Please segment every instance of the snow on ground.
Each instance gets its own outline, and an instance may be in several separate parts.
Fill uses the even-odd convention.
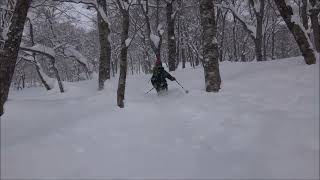
[[[42,88],[32,88],[21,91],[12,91],[6,106],[6,112],[1,121],[1,178],[105,178],[255,178],[295,178],[302,179],[319,178],[319,65],[306,66],[301,58],[293,58],[276,61],[245,63],[222,63],[221,68],[223,83],[221,93],[205,93],[202,68],[179,70],[173,74],[190,92],[186,95],[174,82],[169,82],[169,91],[167,96],[158,97],[155,92],[144,94],[151,86],[148,82],[150,76],[141,75],[129,76],[128,80],[125,109],[119,109],[116,105],[116,91],[117,79],[106,82],[106,90],[98,92],[96,81],[85,81],[78,83],[67,83],[67,93],[59,94],[57,90],[47,92]]]

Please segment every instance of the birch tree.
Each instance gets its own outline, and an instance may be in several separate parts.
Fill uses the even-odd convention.
[[[128,0],[117,0],[118,7],[122,16],[122,25],[121,40],[121,44],[120,65],[120,72],[118,84],[117,95],[117,104],[120,108],[124,108],[125,91],[126,81],[127,71],[127,67],[128,61],[127,63],[128,44],[129,46],[131,40],[129,38],[129,28],[130,22],[129,9],[131,5],[132,1],[129,4]]]
[[[203,49],[203,64],[204,68],[205,80],[206,91],[209,92],[217,92],[220,90],[221,80],[219,69],[219,65],[218,61],[219,57],[218,52],[218,44],[216,36],[216,28],[217,30],[214,6],[215,1],[209,0],[200,0],[200,13],[201,25],[203,30],[202,39],[203,45],[202,43]]]

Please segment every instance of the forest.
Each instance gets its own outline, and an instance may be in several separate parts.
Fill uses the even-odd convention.
[[[307,65],[314,64],[316,60],[316,53],[320,48],[320,34],[318,17],[320,9],[319,1],[315,0],[277,1],[266,0],[222,1],[164,0],[153,1],[145,0],[117,0],[113,1],[101,0],[60,0],[26,1],[2,0],[1,6],[1,108],[6,100],[11,83],[18,89],[27,86],[42,86],[48,90],[52,89],[56,81],[62,94],[64,92],[63,81],[78,81],[92,78],[96,73],[98,77],[98,90],[104,89],[104,82],[119,73],[119,83],[117,93],[117,103],[119,107],[124,107],[125,88],[127,74],[151,73],[155,56],[159,55],[170,71],[174,71],[181,63],[183,69],[188,62],[193,67],[202,65],[205,71],[206,92],[219,91],[221,81],[218,62],[227,61],[235,62],[266,61],[282,58],[296,56],[302,54]],[[90,14],[83,11],[74,7],[74,3],[82,4],[82,8],[90,10]],[[90,27],[84,27],[84,23],[80,24],[77,14],[85,18],[85,24],[90,24]]]

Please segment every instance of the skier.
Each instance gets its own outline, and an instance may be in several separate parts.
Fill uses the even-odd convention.
[[[174,81],[176,80],[175,77],[171,76],[167,71],[166,72],[162,66],[162,63],[159,56],[157,56],[157,61],[156,59],[155,65],[153,69],[153,74],[151,78],[151,82],[154,88],[156,89],[157,93],[158,93],[165,90],[166,92],[168,89],[168,85],[166,79],[167,78],[172,81]]]

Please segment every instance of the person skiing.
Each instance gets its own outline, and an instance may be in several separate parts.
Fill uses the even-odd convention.
[[[166,79],[166,78],[172,81],[174,81],[176,80],[175,77],[171,76],[167,71],[166,72],[162,66],[162,63],[159,56],[157,54],[156,58],[157,57],[154,68],[153,69],[153,74],[151,78],[151,82],[154,88],[155,88],[158,93],[165,90],[167,91],[168,89],[168,85]]]

